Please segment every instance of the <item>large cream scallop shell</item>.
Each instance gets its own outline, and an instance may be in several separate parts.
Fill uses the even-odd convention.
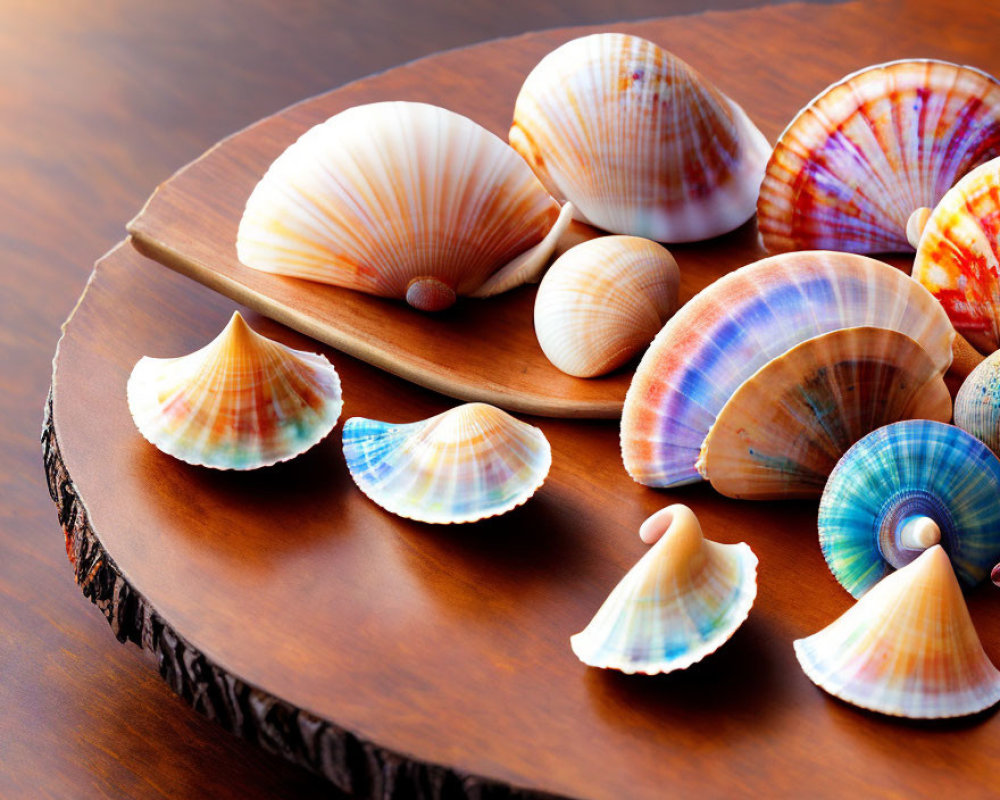
[[[141,434],[160,450],[185,462],[220,469],[249,470],[287,460],[305,452],[327,435],[337,423],[342,407],[340,380],[334,368],[324,356],[288,348],[254,332],[237,312],[216,339],[191,355],[167,359],[144,357],[135,365],[127,384],[128,407]]]
[[[687,506],[676,504],[661,510],[643,524],[643,534],[652,529],[660,538],[653,540],[653,546],[621,580],[584,630],[571,637],[572,650],[586,665],[632,673],[656,674],[685,669],[720,648],[746,620],[756,597],[757,558],[747,544],[722,544],[705,539],[695,514]]]
[[[901,332],[875,327],[858,327],[838,330],[809,339],[763,366],[740,386],[719,413],[702,446],[697,468],[719,493],[738,499],[772,499],[821,496],[828,477],[842,455],[856,442],[875,429],[900,420],[915,418],[949,422],[952,410],[951,397],[943,378],[943,370],[918,343]]]
[[[242,264],[259,270],[332,284],[386,297],[403,298],[422,310],[439,310],[453,304],[456,295],[488,295],[536,278],[570,219],[572,209],[561,210],[520,157],[500,139],[466,117],[435,106],[410,102],[382,102],[351,108],[310,129],[272,164],[249,198],[237,234],[237,253]]]
[[[405,425],[355,417],[344,422],[343,449],[349,471],[356,484],[374,502],[394,514],[424,522],[442,524],[471,522],[505,513],[527,501],[543,483],[551,465],[551,448],[542,431],[492,406],[477,402],[456,407],[429,419]]]
[[[577,245],[558,258],[543,278],[537,294],[534,309],[534,326],[539,343],[547,358],[562,371],[578,377],[592,377],[612,371],[625,363],[648,344],[677,308],[679,273],[675,260],[665,248],[649,240],[630,236],[606,236]]]
[[[908,565],[882,579],[838,619],[814,635],[794,642],[795,654],[808,677],[822,689],[854,705],[889,715],[914,718],[944,718],[974,714],[1000,702],[1000,673],[989,660],[975,630],[957,580],[943,547],[933,546]]]
[[[753,216],[758,190],[771,147],[743,110],[679,58],[641,38],[617,33],[602,33],[571,40],[546,56],[530,73],[518,96],[509,137],[512,146],[522,154],[554,196],[572,202],[578,219],[614,233],[632,234],[668,243],[706,239],[734,229]]]
[[[811,249],[826,249],[865,253],[908,251],[907,224],[912,213],[922,207],[932,207],[963,174],[1000,153],[1000,82],[978,69],[940,61],[924,59],[896,61],[867,68],[851,74],[824,90],[798,113],[780,137],[768,164],[757,208],[758,226],[764,246],[771,252]]]
[[[948,191],[930,214],[920,236],[912,273],[943,305],[956,329],[980,352],[988,354],[1000,348],[1000,158],[995,158],[967,174]]]
[[[954,419],[956,425],[986,444],[994,454],[1000,455],[1000,351],[996,351],[988,357],[970,373],[960,388],[955,398]]]

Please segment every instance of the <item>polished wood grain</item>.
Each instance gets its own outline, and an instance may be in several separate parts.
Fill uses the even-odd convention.
[[[225,136],[300,99],[430,53],[533,29],[757,4],[758,0],[624,0],[609,5],[601,0],[409,1],[300,0],[292,5],[261,0],[60,1],[0,0],[0,303],[0,764],[0,798],[51,798],[282,798],[331,797],[331,785],[220,730],[177,698],[138,649],[119,645],[68,575],[66,553],[41,467],[38,437],[58,331],[79,297],[96,258],[122,238],[125,226],[155,186]]]

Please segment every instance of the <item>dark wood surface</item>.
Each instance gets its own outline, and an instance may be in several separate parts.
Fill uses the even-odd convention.
[[[235,738],[188,710],[133,647],[121,648],[69,578],[66,554],[42,473],[37,437],[58,326],[71,310],[96,256],[121,238],[123,227],[155,185],[224,136],[296,100],[426,53],[491,37],[544,27],[697,10],[698,2],[547,3],[516,1],[496,4],[323,3],[299,3],[293,12],[261,1],[231,5],[222,2],[1,4],[0,65],[6,78],[0,99],[4,122],[0,129],[0,237],[4,254],[0,308],[3,355],[0,570],[4,599],[0,633],[0,797],[330,797],[330,785]],[[772,792],[834,794],[873,779],[872,794],[900,795],[916,774],[926,795],[961,789],[963,796],[985,795],[996,763],[989,746],[996,722],[990,717],[956,732],[886,724],[824,699],[817,707],[824,725],[856,737],[853,748],[824,754],[825,762],[844,765],[838,782],[810,781],[792,753],[774,755],[782,769],[772,776]],[[720,687],[707,704],[718,712],[690,725],[692,754],[712,752],[747,774],[723,794],[747,794],[763,769],[747,745],[724,754],[712,750],[733,726],[718,710],[731,704],[735,717],[776,718],[766,701],[782,678],[765,658],[747,681],[773,689],[744,707],[725,680],[760,659],[755,649],[736,640],[733,659],[717,667]],[[894,19],[937,27],[941,39],[931,54],[968,50],[968,61],[989,67],[996,21],[990,8],[949,13],[932,4],[892,3]],[[673,703],[692,710],[699,701],[682,683],[655,690],[656,727],[674,725]],[[881,59],[884,48],[926,54],[896,23],[886,27],[880,45],[852,53],[863,63]],[[840,44],[819,32],[795,54],[774,54],[795,70],[817,51],[836,50]],[[1000,655],[996,638],[987,626],[994,602],[979,592],[972,608],[991,656]],[[812,597],[810,579],[784,576],[781,591]],[[627,683],[606,682],[618,701],[638,703]],[[125,306],[115,306],[135,326],[142,317]],[[980,15],[977,29],[967,19],[974,11]],[[817,700],[800,686],[794,694]],[[819,608],[815,625],[827,619]]]

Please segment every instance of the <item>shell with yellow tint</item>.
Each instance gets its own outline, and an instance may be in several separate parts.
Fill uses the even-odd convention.
[[[518,94],[509,139],[555,197],[572,202],[577,219],[614,233],[631,234],[669,243],[706,239],[736,228],[752,216],[770,146],[742,109],[676,56],[639,37],[615,33],[600,33],[572,40],[547,55],[530,73]]]
[[[1000,673],[989,660],[978,637],[945,549],[936,544],[908,565],[882,579],[841,617],[815,635],[794,642],[795,654],[808,677],[822,689],[851,704],[888,715],[913,718],[945,718],[975,714],[1000,702]]]
[[[936,364],[920,345],[904,333],[873,327],[858,327],[838,330],[809,339],[766,364],[739,387],[720,412],[702,446],[697,469],[722,494],[739,499],[773,499],[821,496],[828,477],[842,455],[856,442],[875,429],[899,420],[917,418],[947,422],[951,419],[952,401],[943,377],[942,364]]]
[[[988,354],[1000,348],[1000,158],[995,158],[967,174],[948,191],[930,214],[920,236],[912,273],[943,305],[956,329],[980,352]]]
[[[630,236],[606,236],[579,244],[560,256],[545,275],[538,290],[534,308],[534,326],[539,343],[547,358],[562,371],[578,377],[591,377],[607,373],[621,366],[647,345],[677,308],[679,280],[677,264],[667,249],[649,240]]]
[[[362,418],[347,419],[343,432],[343,449],[349,471],[358,487],[375,503],[396,515],[424,522],[442,524],[472,522],[507,512],[527,501],[543,483],[551,465],[551,448],[543,432],[495,407],[479,402],[456,407],[429,419],[407,424],[397,424]]]
[[[392,298],[405,298],[410,305],[426,311],[444,310],[459,296],[488,296],[537,278],[571,219],[572,208],[561,209],[517,154],[504,142],[468,118],[435,106],[402,101],[377,103],[351,108],[310,129],[272,164],[247,201],[237,235],[237,255],[244,265],[267,272],[312,280]]]
[[[935,60],[901,60],[872,66],[851,74],[824,90],[798,113],[779,138],[768,164],[757,207],[758,226],[764,246],[771,252],[807,249],[826,249],[865,253],[910,251],[906,228],[912,213],[920,207],[933,207],[961,176],[1000,153],[1000,82],[978,69]]]
[[[191,355],[167,359],[144,357],[135,365],[127,384],[128,407],[141,434],[160,450],[188,463],[220,469],[249,470],[288,460],[308,450],[326,436],[336,424],[342,408],[340,380],[334,368],[323,355],[294,350],[254,332],[237,312],[216,339]]]
[[[728,545],[706,540],[693,510],[678,503],[656,513],[643,524],[640,534],[652,547],[616,586],[587,627],[570,639],[573,651],[584,664],[630,673],[656,674],[685,669],[720,648],[746,620],[756,597],[757,558],[746,543]]]

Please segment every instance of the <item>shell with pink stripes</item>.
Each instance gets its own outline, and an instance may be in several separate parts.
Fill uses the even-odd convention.
[[[977,166],[1000,154],[1000,81],[975,68],[934,60],[903,60],[872,66],[851,74],[824,90],[792,120],[780,137],[768,164],[757,207],[758,227],[765,247],[772,252],[807,249],[827,249],[865,253],[911,251],[906,227],[912,213],[922,207],[933,207],[958,179]]]
[[[830,331],[859,326],[877,326],[904,333],[926,350],[936,370],[943,372],[951,364],[954,331],[944,311],[930,293],[899,270],[866,256],[820,251],[776,255],[738,269],[700,292],[668,321],[643,356],[626,396],[621,426],[621,446],[625,467],[636,482],[663,488],[701,480],[696,465],[703,442],[722,408],[741,384],[769,361],[808,339]]]
[[[439,311],[453,304],[457,296],[488,296],[538,278],[562,233],[571,221],[572,207],[561,209],[519,156],[505,142],[466,117],[432,105],[409,102],[382,102],[351,108],[310,129],[272,164],[249,198],[237,234],[237,255],[243,264],[254,269],[331,284],[386,297],[405,298],[410,305],[426,311]]]

